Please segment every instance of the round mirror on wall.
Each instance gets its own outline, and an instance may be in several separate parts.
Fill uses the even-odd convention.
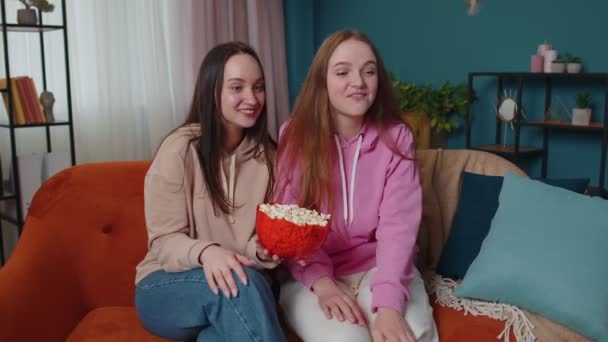
[[[518,103],[515,97],[514,92],[505,90],[503,95],[498,97],[496,105],[493,109],[495,111],[498,118],[501,122],[505,123],[503,133],[503,137],[502,141],[505,146],[507,145],[507,127],[511,125],[511,129],[515,129],[514,128],[515,121],[519,119],[519,114],[523,118],[527,117],[526,116],[522,107]]]
[[[517,111],[517,103],[513,98],[509,97],[504,97],[499,104],[497,113],[500,120],[507,123],[511,123],[515,118]]]

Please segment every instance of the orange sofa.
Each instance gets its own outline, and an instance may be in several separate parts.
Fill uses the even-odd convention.
[[[143,209],[143,179],[149,165],[148,161],[85,164],[67,169],[47,181],[36,194],[29,212],[21,238],[6,265],[0,269],[0,341],[164,341],[144,331],[133,308],[134,281],[134,268],[146,252],[146,234]],[[423,224],[419,240],[421,255],[418,262],[425,272],[432,271],[447,235],[450,222],[456,207],[460,173],[464,170],[481,173],[503,174],[506,169],[518,169],[502,159],[482,152],[429,150],[419,153],[425,199]],[[503,328],[503,323],[488,318],[465,316],[461,313],[434,305],[434,312],[441,341],[493,341]],[[290,342],[300,341],[288,332]]]

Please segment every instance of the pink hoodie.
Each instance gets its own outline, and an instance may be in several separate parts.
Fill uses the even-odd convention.
[[[295,263],[287,263],[294,278],[311,288],[314,282],[324,276],[334,277],[368,271],[377,265],[377,271],[372,279],[371,290],[373,295],[372,308],[387,307],[403,312],[405,304],[409,297],[408,287],[413,275],[413,259],[416,249],[415,245],[421,217],[422,198],[416,163],[412,160],[404,159],[392,152],[379,136],[376,128],[366,123],[357,136],[347,141],[336,134],[334,138],[339,155],[340,163],[334,167],[334,187],[336,191],[329,234],[321,250],[305,260],[307,265],[303,267]],[[386,132],[396,143],[397,149],[410,158],[415,157],[412,132],[403,124],[390,126]],[[298,185],[290,180],[295,178],[293,174],[286,180],[277,179],[278,183],[286,186],[277,202],[287,204],[297,204]],[[279,159],[279,169],[282,163]]]

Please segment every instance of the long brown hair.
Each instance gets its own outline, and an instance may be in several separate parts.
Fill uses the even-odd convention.
[[[233,206],[228,199],[227,192],[221,187],[221,161],[224,150],[222,143],[224,134],[221,107],[219,101],[223,84],[224,68],[230,57],[239,54],[246,54],[252,56],[258,64],[263,76],[263,69],[259,58],[255,51],[247,44],[240,42],[228,42],[216,46],[207,53],[201,64],[194,92],[191,108],[187,118],[181,127],[192,124],[200,124],[200,135],[193,138],[189,143],[194,144],[199,159],[200,167],[203,173],[206,187],[215,209],[219,207],[223,213],[229,213]],[[270,179],[266,194],[266,200],[269,200],[274,182],[274,173],[273,156],[276,146],[267,129],[267,108],[265,104],[254,126],[244,130],[244,137],[252,139],[255,143],[253,148],[245,153],[249,154],[254,158],[264,157],[269,173]]]
[[[377,128],[381,138],[394,152],[400,153],[396,150],[394,141],[386,138],[384,133],[390,124],[399,123],[400,108],[392,83],[377,49],[367,36],[357,31],[343,30],[334,33],[324,40],[314,58],[294,107],[292,116],[281,137],[278,151],[279,167],[276,178],[280,180],[277,189],[278,194],[285,190],[285,183],[289,177],[288,173],[297,168],[301,171],[300,179],[291,180],[300,185],[298,203],[301,207],[320,209],[327,207],[330,211],[333,206],[333,194],[332,169],[335,164],[336,156],[332,135],[334,130],[327,87],[327,75],[329,59],[337,47],[345,41],[352,39],[366,43],[371,49],[377,60],[378,89],[376,98],[365,115],[365,121]]]

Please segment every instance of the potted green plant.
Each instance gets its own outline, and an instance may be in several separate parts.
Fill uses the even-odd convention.
[[[36,7],[42,12],[50,12],[54,10],[54,5],[50,3],[46,0],[17,0],[25,5],[25,8],[17,10],[17,23],[23,25],[37,25],[38,21],[37,10],[31,7]]]
[[[466,84],[453,85],[449,82],[444,82],[438,89],[427,83],[419,85],[412,83],[395,80],[394,83],[398,93],[401,109],[404,113],[403,119],[414,129],[414,133],[418,140],[417,148],[430,148],[445,147],[447,136],[455,129],[459,127],[459,118],[465,118],[468,111],[469,92]],[[417,133],[417,129],[423,130]]]
[[[567,68],[567,72],[572,74],[576,73],[580,73],[581,69],[582,69],[581,58],[579,57],[574,56],[570,53],[567,53],[566,56]]]
[[[413,83],[403,82],[396,80],[394,83],[399,99],[400,107],[402,111],[401,120],[405,122],[412,129],[415,139],[416,149],[426,149],[430,148],[431,133],[430,124],[430,120],[427,114],[429,107],[428,105],[432,90],[431,86],[427,84],[419,86]]]
[[[565,70],[565,60],[559,53],[556,59],[552,61],[551,68],[551,72],[554,73],[563,73]]]
[[[590,92],[578,92],[575,98],[577,107],[573,109],[572,114],[572,125],[590,125],[592,111],[590,107],[592,98]]]
[[[444,132],[450,134],[454,129],[459,127],[459,121],[456,117],[465,118],[468,110],[468,87],[464,84],[453,85],[449,82],[446,82],[434,92],[437,107],[432,107],[429,113],[431,127],[438,133]]]

